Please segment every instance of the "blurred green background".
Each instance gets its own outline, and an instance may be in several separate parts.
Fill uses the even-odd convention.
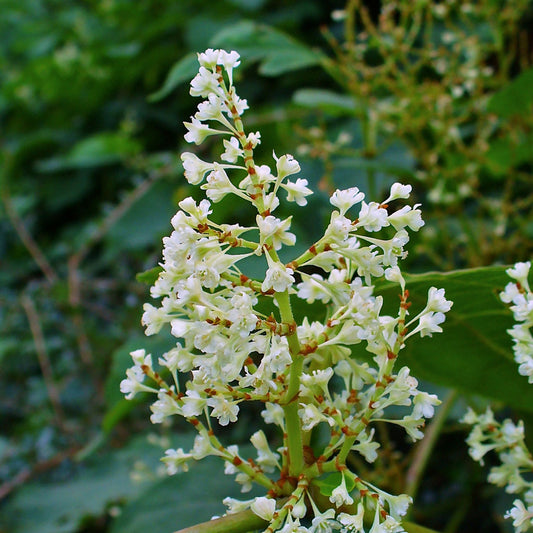
[[[214,144],[186,148],[182,122],[194,114],[198,102],[188,95],[188,82],[196,72],[195,54],[211,46],[239,50],[243,62],[235,78],[239,93],[251,107],[244,117],[248,130],[261,130],[262,142],[258,155],[271,165],[271,154],[294,153],[316,194],[292,225],[303,247],[313,242],[328,216],[327,194],[337,187],[357,186],[377,200],[395,180],[413,184],[414,200],[422,202],[426,228],[414,237],[407,268],[411,273],[506,264],[533,256],[533,31],[532,1],[419,2],[295,0],[129,1],[0,0],[0,533],[170,532],[223,512],[222,496],[237,496],[238,486],[223,476],[212,482],[213,464],[205,460],[189,474],[167,479],[158,473],[158,458],[170,444],[187,446],[191,438],[186,427],[152,428],[147,401],[126,402],[118,390],[133,349],[145,346],[157,355],[170,347],[170,338],[145,339],[140,324],[143,303],[149,299],[149,287],[136,279],[136,274],[158,265],[162,237],[170,232],[170,220],[182,198],[198,194],[184,181],[179,154],[186,149],[208,159],[218,152]],[[447,532],[506,531],[497,515],[510,506],[504,496],[482,484],[485,474],[467,458],[463,431],[455,425],[460,408],[435,452],[434,468],[420,497],[420,522]],[[252,409],[226,436],[231,441],[246,440],[246,426],[258,416]],[[219,207],[228,220],[239,218],[230,203]]]

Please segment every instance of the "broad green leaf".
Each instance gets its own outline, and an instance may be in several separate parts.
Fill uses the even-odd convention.
[[[184,472],[157,482],[126,505],[119,516],[112,524],[110,533],[168,533],[208,521],[215,515],[220,516],[228,509],[221,502],[226,496],[242,499],[240,488],[231,476],[223,475],[223,461],[213,456],[192,464],[189,472]],[[246,500],[262,494],[260,489],[256,489],[246,495]]]
[[[533,388],[525,377],[518,375],[518,365],[513,361],[512,342],[506,331],[514,324],[511,313],[499,299],[499,293],[510,280],[505,271],[505,267],[487,267],[443,273],[433,273],[406,276],[412,306],[409,310],[411,318],[424,308],[429,287],[446,288],[446,298],[455,302],[443,325],[443,333],[434,334],[432,338],[412,338],[407,341],[405,349],[400,352],[399,363],[410,367],[414,376],[467,393],[480,395],[529,412],[533,411]],[[397,300],[398,289],[384,286],[379,291],[388,302]]]
[[[199,68],[198,60],[196,54],[190,53],[181,58],[178,62],[175,63],[169,72],[163,86],[156,92],[151,94],[147,99],[151,102],[156,102],[166,97],[177,87],[183,83],[188,82],[194,77]]]
[[[339,116],[353,115],[361,110],[361,106],[350,96],[323,89],[302,89],[295,92],[293,96],[294,102],[302,106],[315,109],[319,109],[332,115]]]
[[[402,525],[407,533],[439,533],[435,531],[435,530],[427,528],[411,522],[407,521],[402,521]]]
[[[145,271],[141,272],[136,275],[136,280],[141,283],[152,286],[158,278],[163,269],[160,265],[152,268]]]
[[[533,67],[523,72],[502,89],[491,97],[488,103],[488,111],[495,113],[504,118],[509,118],[515,115],[520,115],[524,116],[533,112]]]
[[[248,11],[253,11],[257,10],[261,8],[266,4],[266,0],[227,0],[236,7],[244,9]]]
[[[110,452],[80,466],[71,477],[59,481],[29,483],[22,487],[3,505],[0,517],[0,531],[9,531],[9,533],[73,533],[78,531],[83,519],[102,515],[111,503],[117,503],[126,498],[131,498],[142,492],[150,481],[135,484],[130,477],[136,462],[143,461],[151,470],[155,469],[163,452],[160,448],[149,444],[145,438],[135,440],[125,448],[116,452]],[[188,446],[192,437],[182,438],[180,440]]]
[[[138,142],[121,133],[115,132],[103,132],[79,141],[66,155],[45,160],[39,162],[37,166],[38,170],[44,172],[53,172],[77,168],[83,168],[96,167],[116,163],[122,160],[138,153],[141,148]]]
[[[109,258],[115,257],[122,252],[151,246],[160,241],[161,236],[171,231],[170,221],[176,210],[172,197],[174,190],[174,184],[160,180],[153,185],[143,196],[136,200],[126,213],[111,227],[104,239],[108,245],[106,252]]]
[[[533,162],[533,132],[526,133],[518,131],[516,138],[503,137],[495,140],[491,143],[488,151],[486,155],[488,165],[491,171],[497,175],[505,175],[510,168],[529,162]]]
[[[320,63],[322,56],[320,52],[312,50],[305,45],[281,31],[265,25],[249,21],[243,21],[237,24],[225,28],[215,35],[212,41],[213,46],[237,50],[246,61],[260,61],[259,72],[266,76],[277,76],[291,71],[316,65]]]

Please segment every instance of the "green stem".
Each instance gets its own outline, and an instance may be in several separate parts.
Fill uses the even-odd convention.
[[[406,521],[402,521],[402,525],[406,532],[409,533],[438,533],[438,532],[432,529],[427,528],[411,522]]]
[[[300,419],[298,413],[298,395],[300,383],[300,379],[303,371],[303,357],[300,353],[300,346],[296,330],[293,333],[287,336],[292,362],[290,370],[289,384],[286,394],[286,402],[283,406],[285,416],[286,428],[286,435],[288,454],[288,463],[289,475],[294,476],[298,476],[302,471],[304,467],[302,432]],[[292,312],[288,290],[281,293],[277,293],[275,297],[280,310],[281,321],[296,326]]]
[[[268,522],[256,515],[251,510],[247,510],[237,513],[228,515],[179,530],[174,533],[246,533],[257,530],[263,530],[268,526]]]

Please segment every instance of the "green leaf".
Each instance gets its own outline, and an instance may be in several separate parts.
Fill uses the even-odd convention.
[[[505,271],[505,267],[487,267],[443,273],[433,273],[405,276],[412,306],[409,311],[411,318],[424,308],[429,287],[446,288],[446,298],[454,302],[452,309],[447,314],[442,333],[434,334],[432,338],[410,338],[405,349],[400,352],[400,364],[409,366],[414,376],[470,394],[478,394],[518,409],[533,411],[533,388],[524,377],[519,375],[517,364],[513,361],[512,342],[506,331],[514,324],[511,313],[499,299],[499,293],[510,280]],[[398,302],[398,287],[383,286],[378,292],[384,295],[387,302]]]
[[[509,118],[515,115],[520,115],[525,116],[533,111],[533,68],[524,71],[501,90],[493,95],[488,102],[488,111],[497,114],[503,118]]]
[[[148,101],[153,102],[161,100],[167,96],[177,87],[183,83],[188,82],[195,76],[199,68],[198,60],[196,54],[190,53],[181,58],[178,62],[175,63],[169,72],[163,86],[156,92],[148,96]]]
[[[209,457],[197,463],[192,463],[190,471],[170,477],[156,483],[126,505],[119,516],[112,524],[110,533],[167,533],[189,527],[211,519],[215,515],[221,515],[227,510],[221,501],[226,497],[243,498],[239,487],[232,478],[223,474],[223,463],[219,458]],[[247,499],[261,494],[260,488],[247,495]]]
[[[106,254],[106,259],[111,259],[125,251],[140,249],[159,243],[162,235],[169,233],[171,228],[170,221],[176,210],[172,197],[174,190],[174,184],[160,180],[152,185],[151,189],[133,203],[129,209],[110,229],[104,238],[107,245]]]
[[[75,533],[85,518],[102,514],[110,503],[119,502],[125,498],[131,498],[145,490],[147,481],[141,484],[131,482],[130,475],[136,462],[141,460],[154,470],[162,453],[161,448],[151,445],[143,438],[132,442],[125,448],[117,452],[108,453],[79,467],[69,479],[45,483],[36,482],[28,483],[20,489],[3,505],[0,520],[0,531],[8,531],[12,533],[26,533],[30,532],[49,533]],[[186,443],[192,442],[192,438],[187,438]]]
[[[213,37],[212,46],[237,50],[246,61],[260,61],[259,72],[266,76],[278,76],[285,73],[319,64],[323,56],[319,51],[312,50],[297,40],[278,30],[268,26],[250,21],[243,21],[223,29]]]
[[[320,493],[327,497],[331,496],[333,490],[339,486],[342,482],[343,474],[339,472],[334,473],[330,474],[323,479],[316,480],[314,484],[319,487]],[[346,487],[348,492],[352,491],[355,486],[355,481],[346,475],[345,479]]]
[[[510,168],[529,162],[533,162],[533,133],[529,133],[517,131],[515,138],[503,137],[492,141],[486,155],[488,166],[493,173],[501,176],[505,176]]]
[[[138,142],[123,134],[118,132],[103,132],[79,141],[65,156],[48,159],[40,161],[37,165],[37,169],[42,172],[53,172],[78,168],[84,168],[95,167],[117,163],[124,159],[136,154],[140,151],[141,147]]]
[[[151,286],[155,283],[163,269],[161,266],[157,266],[150,269],[136,274],[136,280],[141,283]]]
[[[435,531],[435,530],[427,528],[411,522],[406,521],[402,521],[402,525],[407,533],[439,533]]]
[[[356,114],[363,109],[353,98],[344,94],[340,94],[329,90],[319,89],[302,89],[295,92],[293,96],[293,101],[302,106],[314,109],[319,109],[334,116],[343,116]]]
[[[232,4],[238,8],[241,8],[248,11],[254,11],[258,10],[263,7],[267,0],[228,0],[230,4]]]

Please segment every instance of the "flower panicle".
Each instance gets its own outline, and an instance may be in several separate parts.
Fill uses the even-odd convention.
[[[296,244],[297,236],[291,230],[292,216],[283,218],[274,213],[283,198],[294,205],[305,206],[312,192],[305,178],[290,178],[302,170],[292,155],[273,155],[272,166],[256,163],[254,151],[261,141],[260,132],[246,132],[242,119],[248,104],[236,94],[233,71],[241,64],[238,53],[210,49],[198,55],[200,69],[191,83],[191,95],[203,98],[195,115],[186,124],[186,141],[200,146],[207,138],[222,136],[220,161],[206,161],[191,151],[181,154],[186,180],[206,194],[200,201],[186,197],[172,220],[173,233],[163,239],[162,269],[150,292],[159,305],[145,304],[142,320],[147,335],[156,335],[165,327],[176,340],[173,347],[156,359],[142,350],[132,351],[133,365],[120,387],[130,400],[139,392],[155,394],[151,420],[158,424],[176,415],[185,418],[199,433],[191,450],[170,448],[163,459],[170,475],[187,469],[191,462],[213,454],[224,461],[226,474],[233,475],[245,493],[256,483],[265,488],[267,495],[243,501],[225,499],[230,514],[247,508],[271,524],[266,531],[363,531],[363,519],[373,524],[371,531],[401,531],[401,520],[411,500],[405,495],[392,496],[358,477],[345,463],[349,453],[359,454],[366,462],[375,462],[380,449],[373,424],[382,420],[402,427],[413,440],[420,439],[425,420],[432,417],[439,398],[420,390],[408,367],[394,367],[400,353],[411,337],[437,334],[451,306],[442,289],[430,288],[425,308],[408,322],[409,296],[400,267],[411,234],[424,226],[419,203],[394,209],[395,202],[409,200],[412,186],[394,183],[383,202],[371,201],[356,187],[336,191],[329,197],[333,210],[322,237],[292,261],[281,262],[279,252]],[[237,422],[244,402],[261,402],[263,423],[281,430],[277,448],[258,426],[250,437],[256,456],[245,460],[235,445],[223,446],[217,438],[213,418],[221,427]],[[253,225],[223,224],[211,217],[216,203],[229,195],[256,208]],[[400,286],[396,316],[383,313],[384,296],[375,294],[374,284],[384,278]],[[301,434],[311,432],[320,424],[330,432],[329,440],[317,456],[303,445]],[[294,319],[291,304],[304,306],[317,300],[329,307],[322,320]],[[255,280],[246,275],[248,261],[262,261],[263,271]],[[352,348],[359,344],[372,355],[367,363],[352,357]],[[323,511],[314,502],[317,489],[327,496],[332,508]],[[340,475],[334,488],[320,485],[324,474]],[[403,418],[392,414],[393,405],[404,409]]]

